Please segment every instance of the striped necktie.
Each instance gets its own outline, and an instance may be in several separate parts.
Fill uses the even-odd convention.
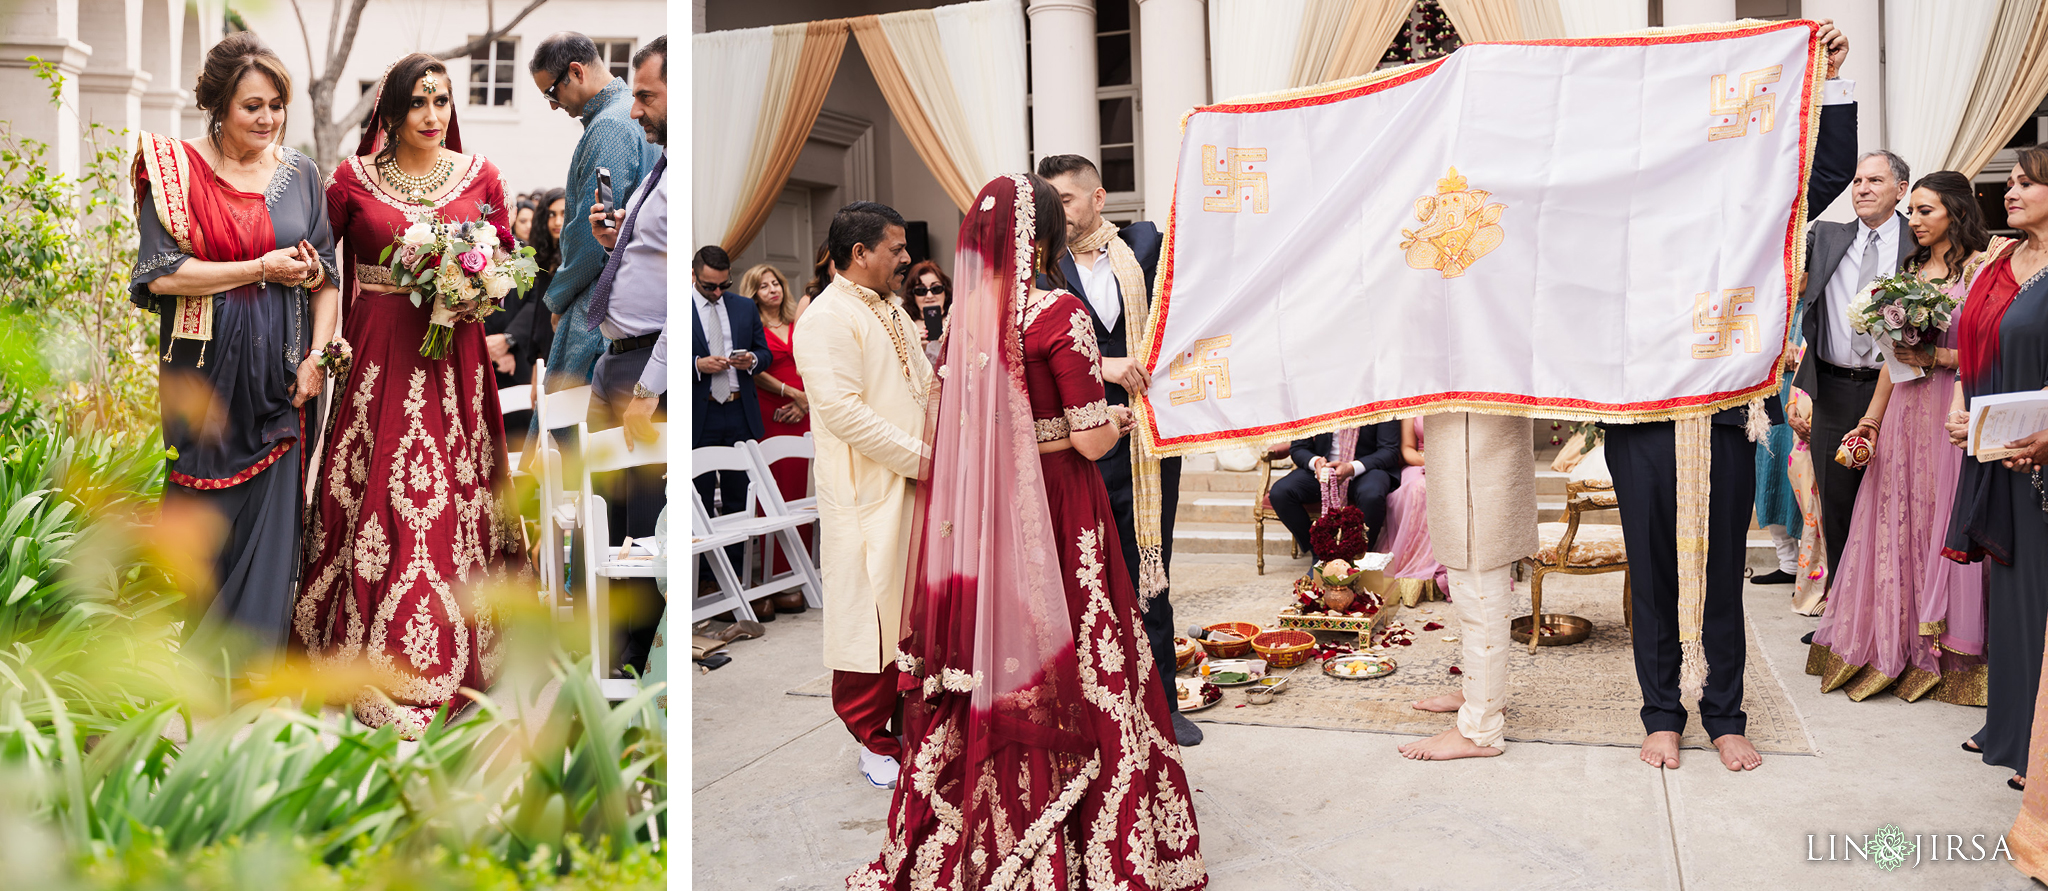
[[[606,315],[615,280],[641,208],[664,173],[667,157],[665,152],[657,162],[641,192],[642,198],[627,215],[621,227],[619,236],[607,262],[590,291],[590,305],[586,308],[585,331],[596,331]]]

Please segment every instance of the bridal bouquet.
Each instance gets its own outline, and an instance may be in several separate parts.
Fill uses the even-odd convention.
[[[388,263],[396,284],[411,289],[410,298],[416,307],[430,300],[433,307],[428,330],[419,354],[430,359],[445,358],[451,341],[455,322],[477,322],[502,309],[502,299],[514,290],[523,295],[533,282],[538,269],[532,247],[523,245],[515,255],[494,256],[493,249],[500,237],[494,226],[485,221],[446,221],[425,217],[417,220],[380,254],[379,263]],[[487,216],[492,210],[486,206],[482,211]]]
[[[1890,351],[1899,345],[1915,347],[1924,343],[1931,346],[1937,333],[1948,329],[1959,300],[1940,291],[1945,281],[1926,281],[1905,272],[1875,279],[1848,307],[1849,322],[1853,331],[1870,334]]]

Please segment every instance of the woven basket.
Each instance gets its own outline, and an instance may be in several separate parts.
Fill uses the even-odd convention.
[[[1258,634],[1260,630],[1256,624],[1249,622],[1221,622],[1205,626],[1204,631],[1225,631],[1237,636],[1239,640],[1223,642],[1217,642],[1206,639],[1201,641],[1202,647],[1212,658],[1227,659],[1242,657],[1252,650],[1252,638]]]
[[[1185,637],[1176,637],[1176,671],[1185,671],[1197,664],[1202,658],[1202,649],[1192,640]]]
[[[1269,669],[1291,668],[1303,664],[1310,659],[1317,642],[1314,634],[1298,629],[1282,629],[1263,632],[1252,639],[1252,647],[1268,664]]]

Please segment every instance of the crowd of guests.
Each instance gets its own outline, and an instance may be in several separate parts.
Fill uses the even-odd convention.
[[[373,114],[356,149],[329,173],[279,141],[293,102],[291,77],[279,57],[252,33],[229,34],[205,54],[192,95],[208,125],[193,139],[140,134],[134,180],[140,243],[130,288],[133,303],[160,316],[164,439],[173,449],[163,507],[167,519],[221,531],[212,575],[187,592],[194,607],[186,653],[235,680],[272,675],[289,659],[330,676],[358,721],[415,738],[443,711],[451,717],[496,680],[503,656],[494,589],[518,590],[533,580],[509,459],[527,436],[526,422],[501,415],[498,389],[531,381],[534,360],[548,358],[553,389],[593,383],[588,430],[625,426],[629,441],[654,441],[666,383],[666,38],[653,39],[631,59],[631,81],[615,77],[589,37],[566,31],[539,41],[529,67],[538,92],[584,127],[565,186],[514,197],[479,145],[464,146],[447,63],[422,52],[396,59],[376,89]],[[423,348],[433,312],[386,262],[415,248],[427,215],[476,242],[459,267],[483,286],[441,268],[442,288],[472,295],[454,309],[442,356]],[[658,467],[651,478],[604,479],[616,531],[651,538],[662,501]],[[485,312],[486,294],[462,290],[502,284],[484,269],[532,246],[539,272],[528,289],[506,293],[499,312]],[[637,619],[623,627],[625,665],[644,674],[661,609],[650,584]],[[601,205],[586,176],[597,163],[611,166],[613,199]]]

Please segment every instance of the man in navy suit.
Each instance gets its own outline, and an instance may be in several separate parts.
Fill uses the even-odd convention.
[[[1352,455],[1335,455],[1335,433],[1325,433],[1293,442],[1290,451],[1297,468],[1271,486],[1270,494],[1271,506],[1304,553],[1311,553],[1309,505],[1316,505],[1319,513],[1322,494],[1316,471],[1327,466],[1336,478],[1348,481],[1349,504],[1358,507],[1364,515],[1369,547],[1376,545],[1385,521],[1387,496],[1398,486],[1404,462],[1401,450],[1400,421],[1396,420],[1360,427]]]
[[[758,312],[749,299],[732,295],[731,261],[725,250],[715,244],[701,248],[693,258],[692,343],[694,363],[692,410],[694,436],[692,447],[727,446],[765,436],[752,375],[768,370],[775,358],[768,349]],[[738,472],[722,472],[699,475],[695,482],[708,511],[728,514],[745,508],[748,477]],[[723,494],[722,507],[713,503],[714,492]]]
[[[1041,159],[1036,172],[1060,193],[1066,217],[1069,251],[1058,260],[1069,290],[1081,298],[1094,321],[1107,400],[1113,406],[1129,404],[1132,393],[1142,395],[1150,380],[1139,359],[1132,357],[1144,321],[1127,319],[1125,295],[1116,273],[1118,255],[1128,251],[1142,270],[1144,304],[1148,307],[1163,238],[1154,223],[1139,221],[1123,228],[1112,238],[1100,237],[1106,225],[1101,212],[1107,197],[1097,167],[1083,156],[1051,155]],[[1133,464],[1128,436],[1095,462],[1108,492],[1125,559],[1135,589],[1142,592],[1133,490]],[[1179,745],[1199,745],[1202,736],[1198,727],[1179,715],[1173,679],[1175,662],[1173,614],[1168,594],[1162,593],[1145,602],[1142,620],[1170,709]],[[1162,569],[1170,564],[1181,467],[1180,457],[1158,459]],[[1090,245],[1104,242],[1093,250],[1074,250],[1073,245]],[[1041,276],[1040,287],[1052,287],[1047,277]]]
[[[1680,663],[1676,513],[1675,425],[1671,422],[1603,425],[1607,458],[1616,493],[1633,592],[1633,649],[1644,702],[1640,712],[1647,733],[1639,757],[1655,768],[1679,767],[1679,741],[1689,716],[1679,696]],[[1722,411],[1712,418],[1710,495],[1702,641],[1709,672],[1699,704],[1701,723],[1728,770],[1752,770],[1761,760],[1746,736],[1746,715],[1741,708],[1746,645],[1742,598],[1748,529],[1753,513],[1755,489],[1755,445],[1745,434],[1742,408]],[[1820,38],[1829,49],[1823,107],[1807,189],[1808,218],[1821,213],[1848,185],[1856,169],[1856,114],[1852,83],[1836,80],[1849,44],[1831,22],[1823,20]],[[1778,398],[1774,393],[1765,404],[1773,422],[1784,423]]]

